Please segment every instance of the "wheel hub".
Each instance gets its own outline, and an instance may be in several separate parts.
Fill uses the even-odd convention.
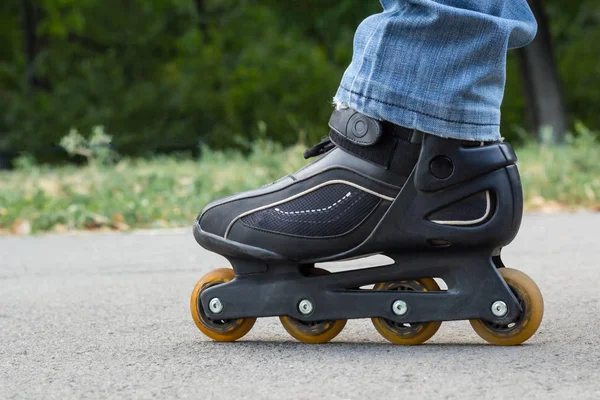
[[[392,308],[392,310],[395,314],[399,316],[403,316],[407,314],[408,310],[408,308],[407,303],[401,300],[397,300],[393,303]]]
[[[209,308],[212,313],[217,314],[221,313],[223,311],[224,307],[220,299],[218,298],[214,298],[209,301]]]
[[[508,312],[508,308],[506,303],[502,301],[496,301],[492,304],[491,309],[492,313],[497,317],[504,317]]]
[[[301,314],[304,315],[308,315],[312,313],[314,308],[314,307],[311,301],[307,299],[302,299],[298,305],[298,309]]]

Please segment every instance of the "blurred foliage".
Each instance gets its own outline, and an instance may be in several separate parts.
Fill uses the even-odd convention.
[[[54,145],[72,128],[88,133],[94,126],[103,125],[113,136],[115,146],[123,154],[145,154],[164,149],[196,148],[200,142],[218,148],[266,137],[284,144],[295,143],[299,137],[310,142],[317,140],[326,133],[324,126],[330,112],[329,102],[351,57],[353,31],[364,17],[381,9],[377,1],[325,0],[280,1],[272,0],[46,0],[38,1],[20,0],[0,3],[0,147],[30,151]],[[551,20],[556,52],[571,117],[578,118],[594,129],[600,126],[597,110],[600,98],[600,65],[596,43],[600,43],[600,6],[596,0],[564,2],[549,0],[545,2]],[[509,139],[517,137],[518,127],[524,125],[524,104],[519,81],[519,70],[514,51],[509,62],[509,74],[503,112],[503,132]],[[29,63],[24,47],[26,29],[21,18],[24,3],[35,4],[35,60]]]
[[[112,142],[112,137],[106,134],[103,126],[96,126],[92,128],[92,132],[89,138],[84,137],[78,130],[73,128],[66,137],[61,138],[60,145],[70,156],[81,156],[85,158],[89,166],[96,166],[97,164],[106,165],[113,163],[117,158],[117,153],[111,148]]]
[[[34,164],[28,157],[20,157],[16,162],[18,169],[10,172],[0,172],[0,234],[10,232],[18,234],[41,231],[65,231],[79,229],[111,229],[126,230],[131,227],[158,228],[188,226],[202,206],[211,200],[242,190],[249,190],[278,178],[282,173],[295,171],[306,163],[297,145],[285,149],[280,145],[270,141],[255,140],[247,155],[235,150],[211,151],[205,148],[202,160],[198,162],[171,156],[154,156],[150,158],[124,159],[113,165],[94,163],[84,167],[68,166],[60,167]]]
[[[600,144],[598,140],[599,134],[591,131],[581,122],[575,122],[574,134],[567,135],[565,146],[558,146],[551,144],[552,136],[550,131],[546,136],[549,140],[543,140],[541,144],[528,140],[519,150],[519,165],[524,192],[526,209],[533,210],[556,211],[562,209],[564,205],[576,205],[585,206],[600,212],[600,163],[596,160],[600,159]]]
[[[579,0],[568,2],[552,0],[548,10],[558,64],[568,107],[572,119],[578,119],[593,129],[600,127],[600,115],[598,111],[600,104],[600,2],[596,0]]]

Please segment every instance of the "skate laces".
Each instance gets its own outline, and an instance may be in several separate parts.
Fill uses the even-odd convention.
[[[304,151],[304,159],[308,159],[325,153],[336,147],[329,137],[325,137],[317,144],[309,148]]]

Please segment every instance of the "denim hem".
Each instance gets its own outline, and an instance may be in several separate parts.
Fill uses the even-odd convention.
[[[430,134],[447,138],[475,141],[496,141],[501,140],[499,123],[488,123],[458,120],[450,117],[438,116],[426,111],[407,106],[399,101],[393,102],[383,100],[348,89],[341,85],[333,101],[343,103],[360,112],[377,119],[388,121],[401,126],[422,131]],[[423,104],[421,100],[402,98],[403,102],[416,105]],[[443,111],[447,107],[432,107],[439,111]]]

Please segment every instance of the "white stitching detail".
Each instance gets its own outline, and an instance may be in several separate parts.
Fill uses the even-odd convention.
[[[312,192],[322,187],[334,184],[344,184],[391,202],[394,198],[376,192],[351,182],[343,180],[331,180],[318,185],[305,191],[276,202],[250,210],[240,214],[234,218],[232,220],[227,227],[224,235],[224,239],[227,239],[231,229],[236,221],[246,216],[259,211],[283,204],[290,201]]]
[[[325,211],[330,209],[340,204],[345,200],[351,197],[351,192],[348,192],[346,195],[337,201],[332,205],[327,207],[328,208],[321,208],[314,210],[291,211],[283,211],[282,212],[280,208],[275,208],[274,211],[281,214],[288,215],[304,213],[312,213]]]

